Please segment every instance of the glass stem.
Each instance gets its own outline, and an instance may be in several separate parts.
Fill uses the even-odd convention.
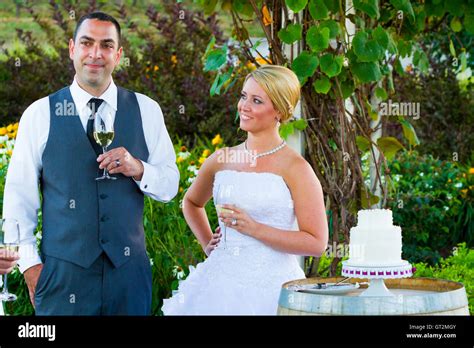
[[[4,274],[3,281],[3,289],[2,293],[7,294],[8,292],[8,285],[7,274]]]
[[[108,175],[106,167],[104,167],[103,174],[103,176],[107,176]],[[107,149],[106,147],[102,147],[103,153],[104,154],[106,153]]]

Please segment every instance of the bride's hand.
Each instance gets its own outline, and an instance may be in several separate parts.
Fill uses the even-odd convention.
[[[217,245],[220,240],[221,236],[220,227],[218,227],[215,231],[214,235],[213,233],[211,239],[205,248],[204,251],[207,256],[209,256],[214,249],[215,249]]]
[[[223,221],[225,225],[236,230],[241,233],[254,237],[259,228],[260,224],[253,219],[243,210],[234,205],[223,205],[222,207],[231,211],[232,212],[222,212],[219,216],[220,220]]]

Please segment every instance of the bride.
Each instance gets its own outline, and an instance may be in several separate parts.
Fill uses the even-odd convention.
[[[240,118],[240,128],[248,133],[247,140],[238,146],[217,151],[206,160],[183,200],[183,210],[186,220],[208,257],[205,261],[192,268],[188,278],[180,282],[179,288],[170,299],[165,299],[162,309],[165,315],[276,315],[280,290],[284,282],[305,277],[303,270],[299,266],[296,255],[307,255],[320,256],[327,246],[328,232],[322,188],[312,168],[303,157],[288,147],[279,135],[278,126],[290,118],[300,96],[300,85],[295,73],[282,66],[265,65],[252,72],[246,77],[238,107]],[[220,225],[213,235],[204,207],[211,196],[218,205]]]

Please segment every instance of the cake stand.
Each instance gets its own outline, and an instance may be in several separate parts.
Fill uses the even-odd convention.
[[[360,296],[369,297],[394,296],[385,285],[384,279],[405,278],[411,277],[415,270],[409,262],[402,260],[402,262],[395,265],[385,265],[376,267],[364,265],[359,265],[352,263],[348,260],[342,262],[342,276],[353,278],[369,278],[369,286],[367,290],[363,292]]]

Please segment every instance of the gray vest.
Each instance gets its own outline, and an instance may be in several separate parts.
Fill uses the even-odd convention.
[[[42,158],[43,167],[41,176],[43,229],[41,250],[44,255],[52,256],[88,268],[103,251],[116,267],[120,267],[132,257],[143,256],[145,249],[143,222],[143,213],[144,199],[143,194],[134,180],[121,174],[115,175],[117,180],[95,180],[99,173],[97,157],[78,116],[69,88],[68,86],[49,96],[50,106],[50,127],[48,139]],[[114,125],[115,137],[109,149],[123,146],[136,158],[146,161],[149,155],[144,136],[140,110],[135,93],[118,87],[118,106]],[[64,105],[73,106],[72,115],[64,112],[71,108],[64,109]],[[56,115],[58,110],[62,110],[62,114]]]

